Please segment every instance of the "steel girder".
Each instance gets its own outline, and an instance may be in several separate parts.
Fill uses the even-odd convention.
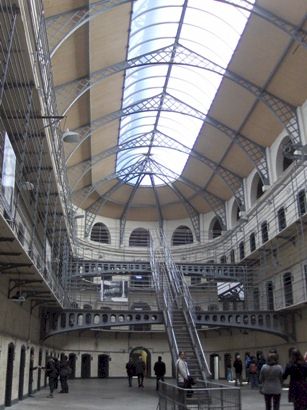
[[[1,106],[8,74],[9,67],[11,55],[13,45],[13,41],[15,32],[17,17],[20,11],[14,4],[6,11],[11,15],[10,30],[7,34],[9,38],[6,45],[2,43],[2,50],[7,52],[3,52],[3,60],[1,63],[1,67],[0,88],[0,106]],[[3,37],[1,41],[4,41]]]
[[[136,192],[140,185],[146,174],[144,173],[147,166],[148,161],[147,157],[143,162],[141,168],[141,173],[138,177],[136,183],[135,183],[127,201],[126,202],[122,213],[120,217],[120,245],[124,244],[123,243],[124,234],[126,223],[126,219],[127,213],[130,207],[130,205],[136,193]]]
[[[73,186],[77,185],[81,178],[93,168],[96,164],[109,156],[114,155],[125,150],[133,150],[139,148],[153,148],[157,147],[173,149],[191,156],[203,163],[220,176],[220,177],[231,190],[233,194],[241,205],[243,211],[245,202],[244,199],[243,184],[243,180],[242,178],[203,155],[161,132],[157,131],[156,133],[150,132],[131,139],[121,144],[115,146],[95,156],[88,160],[69,168],[70,171],[77,168],[77,170],[82,172],[81,176],[79,175],[77,182],[73,181]]]
[[[48,36],[50,47],[50,55],[52,57],[61,45],[77,30],[92,19],[99,15],[125,3],[131,3],[135,0],[101,0],[91,4],[90,7],[82,8],[61,14],[47,19],[46,23],[48,31]],[[305,47],[306,47],[306,32],[291,23],[258,5],[249,3],[247,0],[241,0],[239,4],[234,0],[214,0],[246,10],[264,19],[273,25],[286,33]]]
[[[96,72],[91,75],[91,79],[84,81],[84,79],[78,80],[78,84],[75,84],[75,89],[77,93],[64,111],[65,114],[78,98],[103,79],[121,71],[138,67],[165,64],[172,64],[199,68],[211,71],[232,81],[252,94],[266,105],[289,132],[290,136],[294,143],[300,143],[298,120],[296,116],[296,108],[278,97],[266,91],[262,88],[239,75],[202,56],[179,44],[173,44],[173,45],[165,47],[132,59],[112,65]],[[59,95],[59,90],[56,94]]]
[[[299,43],[304,47],[307,48],[307,33],[302,28],[298,27],[284,19],[272,13],[263,7],[257,4],[253,4],[246,0],[213,0],[221,3],[228,4],[233,6],[250,12],[265,20],[286,33],[292,38]]]
[[[48,33],[48,39],[50,47],[50,54],[51,59],[60,46],[76,31],[85,24],[95,17],[125,3],[133,3],[134,0],[99,0],[101,1],[91,2],[89,6],[81,8],[51,17],[46,20],[46,24]]]
[[[145,174],[150,175],[154,175],[168,185],[183,202],[186,208],[188,214],[192,222],[196,237],[198,241],[200,237],[199,220],[198,212],[194,208],[173,184],[170,179],[176,180],[187,186],[194,191],[196,195],[201,195],[209,205],[213,212],[220,217],[224,225],[226,224],[225,206],[223,201],[208,191],[164,166],[150,159],[150,169],[144,171],[142,164],[133,165],[107,176],[96,182],[95,185],[81,190],[84,196],[84,200],[91,194],[101,185],[106,182],[116,178],[124,178],[123,183],[115,185],[106,193],[87,209],[86,230],[87,235],[89,235],[96,214],[99,210],[108,200],[113,192],[129,180],[141,176]],[[148,161],[144,159],[143,162],[146,161],[148,166]]]
[[[138,176],[142,175],[142,171],[144,168],[144,159],[136,163],[123,168],[119,172],[115,172],[107,176],[101,180],[96,182],[94,185],[89,187],[82,190],[83,196],[81,204],[78,206],[81,206],[84,201],[103,183],[114,179],[121,179],[86,210],[85,217],[85,237],[89,237],[93,223],[100,208],[104,206],[114,192],[126,183]]]

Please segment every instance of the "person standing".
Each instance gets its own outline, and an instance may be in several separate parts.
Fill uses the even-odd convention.
[[[283,376],[283,380],[290,376],[289,392],[289,402],[293,402],[294,410],[306,410],[307,406],[307,364],[299,350],[293,347],[290,352],[290,360],[286,367]]]
[[[262,366],[259,377],[260,382],[262,385],[262,392],[264,395],[266,410],[272,410],[272,401],[273,403],[273,410],[279,410],[280,406],[280,400],[282,388],[283,372],[282,366],[278,364],[278,355],[275,353],[269,353],[267,363]]]
[[[136,374],[138,378],[138,387],[144,387],[144,377],[145,367],[145,363],[143,360],[142,355],[141,357],[140,355],[135,364]]]
[[[189,388],[191,387],[190,378],[190,374],[187,362],[186,361],[186,356],[184,351],[180,351],[182,352],[179,352],[179,356],[176,363],[176,375],[177,383],[178,387],[185,389],[185,388]],[[187,396],[188,397],[192,397],[193,391],[189,390],[188,389]],[[184,397],[181,397],[180,400],[184,400]]]
[[[179,356],[177,361],[176,364],[176,375],[177,383],[178,387],[185,388],[186,386],[186,381],[188,380],[189,372],[188,366],[186,361],[185,360],[185,352],[181,351],[180,353],[179,351]]]
[[[49,384],[50,394],[46,397],[53,398],[53,392],[55,388],[56,382],[58,378],[58,372],[54,359],[51,357],[49,357],[46,367],[46,374],[49,380]]]
[[[129,360],[126,365],[126,373],[127,371],[128,381],[129,387],[132,387],[132,379],[135,373],[135,365],[134,365],[132,357],[130,357]]]
[[[242,385],[242,374],[243,366],[242,361],[239,354],[237,354],[234,361],[233,366],[235,370],[235,386]]]
[[[68,393],[69,391],[68,384],[67,379],[68,381],[68,377],[71,373],[71,369],[69,365],[68,359],[66,355],[64,355],[61,360],[59,365],[60,369],[59,368],[60,376],[61,389],[60,393]]]
[[[257,366],[256,359],[255,357],[251,357],[251,361],[249,367],[249,377],[251,389],[256,388],[258,388],[258,370]]]
[[[162,360],[162,356],[158,356],[158,360],[154,365],[154,370],[156,377],[156,390],[158,390],[159,384],[159,380],[162,380],[164,383],[164,376],[166,372],[166,368],[165,364]]]

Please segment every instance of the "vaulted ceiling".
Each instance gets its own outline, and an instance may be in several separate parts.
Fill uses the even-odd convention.
[[[138,2],[119,0],[90,1],[86,0],[43,0],[59,114],[66,115],[60,126],[79,132],[82,140],[76,143],[64,143],[68,177],[74,203],[92,213],[122,220],[141,220],[150,221],[186,218],[194,219],[200,214],[213,210],[222,218],[225,201],[235,195],[240,206],[244,207],[242,180],[256,167],[264,183],[268,183],[268,168],[265,157],[265,148],[270,146],[285,126],[293,142],[300,142],[294,110],[307,99],[306,0],[257,0],[253,6],[246,0],[207,0],[211,3],[223,3],[240,13],[252,9],[244,30],[228,66],[221,70],[220,61],[215,61],[204,52],[197,53],[177,39],[162,42],[159,50],[149,47],[145,56],[138,50],[132,59],[129,55],[132,11]],[[193,92],[192,86],[185,89],[192,95],[178,99],[164,87],[162,92],[144,93],[129,103],[125,102],[124,85],[130,70],[147,69],[154,66],[186,67],[186,83],[202,69],[210,72],[223,78],[208,112],[204,113],[190,103]],[[188,139],[178,142],[173,132],[163,132],[155,126],[147,127],[125,140],[118,138],[125,124],[132,128],[136,123],[155,116],[155,120],[166,111],[170,124],[179,118],[174,113],[201,121],[200,130],[193,146],[189,146]],[[188,7],[200,7],[201,0],[181,0],[178,27],[183,24]],[[176,152],[189,156],[181,173],[170,170],[172,161],[177,161]],[[162,148],[170,150],[163,161],[156,161],[151,153]],[[162,22],[160,28],[158,24],[154,36],[163,38]],[[124,151],[127,159],[120,168],[118,163]],[[155,7],[164,6],[170,2],[158,0]],[[145,12],[145,30],[151,30]],[[156,71],[152,79],[153,89],[155,84]],[[201,36],[196,40],[202,45]]]

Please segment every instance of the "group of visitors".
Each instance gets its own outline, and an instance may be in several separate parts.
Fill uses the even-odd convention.
[[[128,378],[128,383],[129,387],[132,387],[132,382],[133,376],[137,376],[138,382],[138,387],[143,389],[144,385],[144,380],[145,370],[146,366],[142,356],[141,355],[134,361],[131,356],[126,366],[126,370]],[[165,364],[162,360],[162,356],[158,356],[158,361],[154,365],[154,370],[156,377],[156,390],[158,390],[159,384],[159,380],[164,381],[165,371],[166,373],[166,368]]]
[[[68,382],[68,377],[71,373],[71,370],[67,356],[63,355],[60,361],[56,358],[50,356],[47,360],[45,369],[47,378],[48,376],[50,393],[47,397],[54,398],[53,393],[58,387],[58,380],[60,379],[61,388],[60,393],[69,393]]]
[[[244,365],[246,370],[246,381],[254,388],[260,386],[260,392],[264,395],[265,407],[266,410],[279,410],[283,382],[289,377],[289,382],[288,401],[293,404],[293,410],[307,410],[307,352],[304,357],[296,347],[289,349],[289,361],[284,370],[278,362],[278,354],[276,350],[271,349],[266,361],[261,353],[257,358],[246,354]],[[235,370],[235,385],[242,385],[242,379],[243,363],[238,353],[234,361],[233,366]]]

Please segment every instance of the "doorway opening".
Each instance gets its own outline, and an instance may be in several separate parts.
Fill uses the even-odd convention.
[[[150,377],[151,375],[151,354],[148,349],[147,349],[143,347],[136,347],[130,352],[130,356],[135,363],[139,356],[142,356],[142,358],[145,363],[145,375],[146,377]]]

